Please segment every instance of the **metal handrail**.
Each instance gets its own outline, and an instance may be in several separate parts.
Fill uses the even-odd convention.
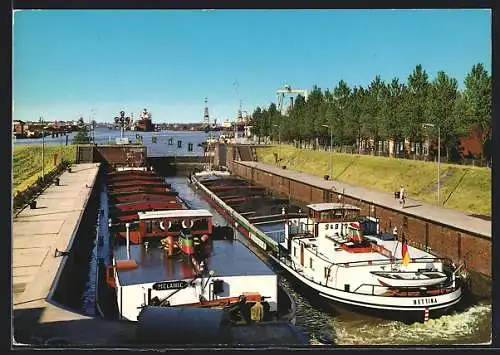
[[[250,230],[261,240],[274,251],[277,251],[278,243],[265,234],[265,233],[254,227],[242,216],[228,205],[214,193],[212,192],[194,177],[196,184],[216,202],[219,206],[224,208],[230,216],[237,218],[239,222],[245,229]]]
[[[372,288],[371,296],[372,295],[376,296],[375,295],[374,291],[376,288],[388,288],[387,286],[383,286],[374,284],[369,284],[365,283],[360,285],[351,293],[369,294],[371,293],[363,293],[357,292],[361,287],[368,286]],[[415,292],[415,287],[405,286],[398,286],[397,288],[400,292],[400,296],[398,297],[414,297],[408,295],[408,292]],[[450,288],[446,285],[452,286],[452,281],[447,281],[449,282],[444,282],[439,284],[439,290]],[[383,294],[379,296],[386,297],[391,297],[388,295],[383,295]],[[454,290],[458,289],[456,287],[452,289]],[[406,295],[403,294],[406,292]],[[433,285],[431,286],[435,286],[437,285]]]
[[[366,286],[372,286],[372,291],[371,295],[379,297],[393,297],[389,295],[375,295],[374,291],[376,287],[377,288],[388,288],[387,286],[383,286],[374,284],[369,284],[365,283],[358,286],[354,291],[350,291],[350,293],[365,294],[371,294],[369,293],[363,293],[357,292],[361,287]],[[403,294],[397,297],[413,297],[415,296],[409,296],[408,292],[415,292],[415,287],[397,287]],[[335,287],[328,286],[327,281],[323,286],[334,290],[345,291],[339,288]],[[302,277],[310,281],[317,283],[316,281],[305,275],[306,274],[301,273]],[[450,288],[446,283],[441,283],[439,289],[445,289]],[[291,261],[291,265],[294,270],[298,270],[297,269],[293,260],[289,260]],[[452,292],[459,287],[452,287]],[[453,282],[447,282],[451,286]],[[442,294],[449,293],[450,292],[446,292]],[[407,293],[405,296],[404,293],[405,292]]]
[[[379,265],[390,264],[394,264],[395,262],[402,261],[402,258],[394,258],[389,260],[375,259],[367,260],[351,262],[339,263],[332,263],[335,265],[347,267],[351,267],[364,266],[364,264],[370,263]],[[437,262],[441,261],[445,264],[447,263],[445,262],[450,260],[447,258],[439,258],[441,257],[429,258],[424,257],[420,258],[412,258],[410,259],[412,263],[418,263],[427,261],[430,262]]]

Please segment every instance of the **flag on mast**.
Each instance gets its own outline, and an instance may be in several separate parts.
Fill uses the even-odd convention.
[[[403,238],[402,245],[402,262],[405,266],[409,264],[410,262],[410,258],[407,245],[405,240]]]
[[[348,234],[351,240],[356,243],[361,243],[363,239],[362,234],[360,227],[360,224],[357,222],[353,222],[348,225]]]

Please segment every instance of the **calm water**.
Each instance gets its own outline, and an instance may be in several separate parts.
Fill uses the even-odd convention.
[[[203,156],[203,149],[199,144],[207,139],[211,135],[202,131],[173,131],[145,132],[125,131],[123,136],[128,138],[132,142],[136,142],[138,136],[142,136],[142,143],[147,146],[148,156],[162,156],[169,155],[188,156],[192,155],[197,156]],[[94,135],[94,140],[96,144],[114,144],[116,139],[120,137],[120,130],[111,130],[107,128],[96,128]],[[44,138],[44,144],[51,145],[66,145],[66,136],[53,137],[48,136]],[[42,145],[42,137],[35,139],[13,139],[13,145]],[[76,133],[75,131],[67,135],[68,139],[68,144],[71,144]],[[219,136],[220,132],[212,132],[211,134],[214,138]],[[181,141],[181,146],[178,148],[178,141]],[[153,144],[153,136],[157,141]],[[192,151],[188,150],[191,143]]]
[[[458,314],[444,316],[438,319],[432,319],[425,324],[419,323],[408,325],[401,322],[384,320],[354,313],[343,312],[339,315],[324,307],[324,305],[302,295],[292,279],[287,280],[283,276],[282,280],[283,286],[295,297],[298,308],[296,325],[304,330],[308,335],[311,344],[318,344],[319,333],[331,326],[334,330],[332,335],[337,345],[444,345],[467,344],[489,344],[491,339],[491,302],[477,304]],[[177,149],[177,140],[183,140],[183,146],[180,150],[186,149],[181,155],[187,153],[187,142],[193,142],[194,148],[209,135],[202,132],[168,132],[161,132],[156,144],[151,143],[151,136],[159,133],[141,133],[144,137],[144,143],[151,149],[160,154],[169,149]],[[226,220],[220,215],[189,186],[185,177],[168,177],[167,181],[172,184],[172,188],[179,192],[181,198],[187,202],[192,208],[201,208],[210,210],[214,215],[214,222],[223,225],[227,225]],[[251,245],[243,235],[237,232],[237,237],[263,258],[264,254]],[[113,132],[119,137],[119,132],[106,130],[100,134],[100,139],[107,139],[106,134]],[[275,231],[278,226],[272,225],[267,227],[269,232]],[[190,153],[197,155],[203,154],[200,147],[199,149]],[[168,145],[168,137],[173,137],[173,146]],[[135,137],[135,132],[127,132],[131,137]],[[87,289],[93,291],[92,281]],[[278,275],[282,271],[273,267]],[[88,305],[93,303],[87,300],[83,304]]]

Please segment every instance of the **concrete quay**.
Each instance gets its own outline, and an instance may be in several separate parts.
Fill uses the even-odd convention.
[[[56,250],[63,251],[71,250],[78,227],[98,174],[100,164],[91,163],[72,165],[72,172],[65,171],[60,177],[59,186],[52,184],[36,198],[37,204],[36,209],[26,208],[13,217],[12,258],[12,282],[14,335],[21,334],[21,338],[35,339],[64,338],[70,343],[99,345],[98,344],[120,343],[132,337],[133,328],[89,317],[56,303],[52,297],[68,255],[55,257]],[[15,336],[13,340],[14,345],[25,342]],[[59,285],[58,287],[72,287],[72,285]]]
[[[25,208],[13,218],[13,242],[12,265],[14,305],[48,297],[58,270],[65,257],[54,257],[56,248],[64,252],[70,247],[91,190],[98,171],[98,164],[80,164],[72,167],[72,172],[65,172],[61,175],[59,186],[51,185],[36,199],[37,205],[36,209]]]
[[[479,218],[473,217],[463,212],[434,205],[424,202],[411,199],[407,199],[405,208],[402,208],[394,197],[394,193],[376,191],[361,187],[347,184],[339,181],[334,181],[324,180],[323,178],[292,170],[284,169],[279,166],[249,161],[239,161],[238,164],[259,169],[260,170],[284,177],[326,190],[332,190],[353,198],[371,202],[384,207],[402,211],[403,213],[443,224],[468,232],[491,238],[491,221],[487,221]]]

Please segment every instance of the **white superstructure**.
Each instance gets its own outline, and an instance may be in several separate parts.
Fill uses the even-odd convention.
[[[345,304],[374,310],[410,312],[421,314],[428,312],[436,314],[441,313],[458,303],[462,295],[462,289],[454,268],[450,263],[427,252],[408,245],[396,239],[385,240],[372,236],[363,236],[359,222],[359,207],[337,203],[321,203],[308,205],[308,216],[303,218],[293,218],[285,222],[285,240],[279,244],[280,248],[279,254],[271,257],[300,281],[319,294],[323,298]]]

